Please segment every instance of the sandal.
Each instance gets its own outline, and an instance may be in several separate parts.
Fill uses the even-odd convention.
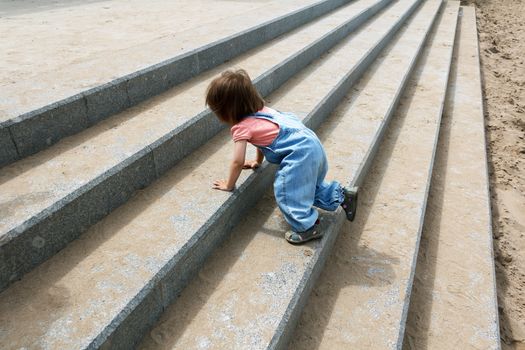
[[[305,231],[301,232],[288,231],[285,235],[287,241],[293,244],[301,244],[311,240],[318,239],[323,236],[323,232],[320,230],[321,226],[321,220],[317,219],[316,223],[309,229]]]
[[[358,189],[359,188],[355,187],[348,189],[343,187],[344,196],[344,200],[341,204],[342,207],[346,214],[347,220],[352,221],[354,220],[356,214],[358,198]]]

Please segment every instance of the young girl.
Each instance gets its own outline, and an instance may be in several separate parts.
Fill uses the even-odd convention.
[[[290,243],[297,244],[321,237],[324,234],[317,210],[313,206],[329,211],[334,211],[341,205],[345,211],[348,220],[353,221],[357,205],[357,191],[344,189],[337,181],[328,182],[324,181],[327,170],[327,159],[322,145],[314,132],[308,128],[292,114],[280,112],[264,106],[264,102],[244,69],[235,71],[225,71],[211,82],[207,90],[206,103],[221,121],[230,125],[234,144],[233,160],[231,164],[228,180],[218,180],[214,182],[213,188],[226,191],[232,191],[242,169],[257,168],[265,158],[271,163],[279,164],[274,183],[274,191],[277,204],[293,231],[286,234],[286,238]],[[247,141],[257,147],[257,156],[255,160],[245,162]]]

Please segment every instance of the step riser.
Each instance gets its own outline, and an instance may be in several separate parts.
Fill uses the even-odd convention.
[[[360,226],[357,234],[365,247],[345,252],[350,254],[365,250],[373,252],[365,262],[365,253],[355,254],[355,260],[348,263],[357,264],[351,270],[360,271],[340,285],[363,282],[363,278],[369,277],[365,284],[369,289],[352,288],[340,301],[331,305],[336,308],[342,305],[345,309],[339,311],[353,316],[337,316],[338,320],[325,326],[329,328],[358,323],[357,327],[349,329],[348,337],[340,335],[336,341],[344,342],[347,347],[363,348],[372,339],[378,339],[376,348],[402,348],[406,318],[415,269],[415,265],[427,200],[441,118],[446,91],[459,3],[455,2],[445,7],[447,17],[442,17],[446,22],[441,21],[435,40],[425,59],[425,66],[418,67],[419,81],[412,81],[410,88],[403,98],[405,103],[395,116],[401,120],[395,124],[395,131],[389,131],[388,143],[382,149],[380,158],[365,188],[365,192],[376,198],[367,200],[367,219]],[[390,271],[378,273],[379,277],[373,277],[366,272],[374,269],[386,271],[385,263],[399,266]],[[384,243],[376,244],[377,234],[384,234]],[[406,211],[405,218],[397,219],[395,212]],[[360,336],[360,328],[371,329],[366,336]],[[436,101],[429,99],[429,92],[435,93]],[[389,325],[372,331],[376,324]],[[384,246],[396,246],[397,253]],[[388,198],[388,210],[382,207]],[[415,163],[414,168],[408,167],[412,159]],[[398,182],[396,176],[404,180]],[[356,298],[352,303],[348,298]],[[419,137],[418,132],[424,133]],[[305,332],[301,336],[304,340]]]
[[[218,347],[222,344],[229,343],[234,348],[267,348],[271,349],[286,348],[298,318],[316,278],[319,274],[345,218],[341,213],[326,216],[330,223],[323,240],[292,249],[279,237],[287,228],[276,229],[274,215],[265,212],[260,220],[257,213],[253,222],[249,219],[232,235],[232,239],[227,242],[204,268],[204,277],[191,285],[179,303],[173,305],[154,331],[156,335],[154,339],[159,340],[158,347],[164,346],[194,348],[198,342],[193,340],[203,338],[208,343]],[[435,20],[438,8],[441,4],[436,1],[426,7],[416,23],[413,32],[402,42],[410,44],[409,57],[415,56],[421,49],[421,43],[431,30],[431,19]],[[363,160],[356,161],[352,160],[353,166],[348,166],[348,159],[336,151],[338,155],[332,154],[331,166],[341,179],[341,172],[348,173],[347,168],[356,168]],[[219,305],[224,304],[230,290],[233,300],[242,300],[248,305],[253,305],[255,314],[240,312],[241,307],[235,307],[234,311]],[[402,77],[391,78],[390,86],[395,82],[395,87],[389,88],[388,99],[400,93],[399,88]],[[355,115],[354,123],[358,124],[365,123],[375,127],[381,122],[361,116]],[[212,267],[220,264],[228,260],[227,266],[221,270],[220,283],[214,278],[205,275],[214,276],[218,271]],[[331,141],[331,135],[325,135],[322,131],[321,138],[326,141],[327,153],[337,147]],[[264,266],[264,261],[275,255],[276,266],[252,268],[253,265]],[[279,284],[281,280],[294,282],[284,282],[273,290],[264,279],[269,276]],[[366,148],[356,147],[359,158],[370,155]],[[256,212],[260,211],[274,201],[267,199],[257,207]],[[399,65],[404,74],[415,60]],[[381,104],[381,116],[389,110],[390,102]],[[206,300],[193,302],[193,295],[205,295]],[[190,310],[188,315],[177,317],[180,308]],[[363,143],[371,139],[375,131],[368,130],[368,135],[363,138]],[[238,245],[236,241],[238,236],[248,237],[244,242]],[[201,281],[209,285],[203,289],[195,288]],[[231,250],[235,257],[231,260],[225,257]],[[256,325],[248,332],[243,332],[244,327],[251,327],[252,323]],[[392,61],[406,56],[398,52]],[[249,300],[239,299],[247,295],[254,296]],[[236,293],[246,283],[246,291]],[[336,134],[338,145],[341,141],[341,134]],[[191,325],[179,327],[189,321]],[[332,130],[333,125],[328,125],[327,129]],[[156,347],[149,341],[150,348]],[[291,266],[282,268],[289,262]],[[313,257],[306,252],[312,251]],[[420,19],[428,19],[428,23]],[[266,258],[258,259],[258,255]],[[315,120],[315,116],[308,119]]]
[[[385,132],[387,129],[392,117],[396,111],[403,93],[415,68],[421,52],[433,28],[429,28],[425,35],[424,41],[423,41],[418,49],[418,55],[414,57],[407,72],[404,76],[400,87],[386,114],[381,125],[377,131],[371,146],[368,151],[364,159],[357,171],[356,174],[349,183],[348,187],[361,187],[377,153]],[[435,24],[435,17],[433,22]]]
[[[268,349],[286,349],[290,341],[299,319],[313,287],[322,270],[327,258],[331,251],[345,217],[342,213],[335,222],[330,225],[328,229],[328,235],[331,239],[323,239],[320,248],[316,251],[316,255],[312,267],[306,271],[300,286],[290,304]],[[430,26],[421,45],[418,49],[418,54],[411,63],[407,75],[404,76],[403,82],[394,99],[377,132],[373,142],[367,152],[361,166],[349,183],[349,187],[356,186],[361,186],[379,149],[381,142],[391,118],[394,114],[412,73],[416,66],[417,61],[422,51],[422,48],[432,30]],[[403,314],[402,322],[403,326],[400,331],[400,337],[397,343],[399,348],[401,347],[408,308],[408,297]],[[433,17],[434,24],[437,17]],[[412,273],[411,280],[414,278]]]
[[[140,302],[136,299],[128,309],[136,308],[128,315],[122,315],[119,319],[120,324],[119,329],[108,338],[107,334],[103,333],[97,338],[94,349],[104,339],[108,340],[103,344],[112,348],[125,349],[133,346],[141,339],[133,336],[137,334],[144,334],[158,318],[166,307],[171,304],[202,265],[207,257],[223,240],[249,209],[253,207],[272,183],[274,178],[275,166],[264,162],[255,175],[253,173],[239,189],[239,193],[233,195],[213,217],[192,239],[181,253],[173,260],[156,276],[155,283],[158,287],[150,285],[139,294],[144,299]],[[349,73],[345,75],[327,97],[323,99],[303,121],[308,126],[313,128],[315,124],[319,125],[335,108],[347,93],[351,86],[348,82],[355,82],[374,59],[367,58],[360,61],[359,65]],[[272,341],[271,350],[285,347],[299,315],[301,307],[289,309],[290,318],[285,321],[281,322],[280,332]],[[377,47],[367,54],[376,57],[403,23],[417,8],[420,2],[415,2],[388,34],[384,36]],[[330,227],[328,235],[334,236],[334,240],[328,239],[325,244],[333,244],[337,232],[344,221],[344,216],[339,215],[332,217],[333,223]],[[304,305],[307,298],[307,293],[297,293],[296,299],[299,305]],[[308,274],[305,274],[303,288],[311,289],[313,282],[309,280]],[[323,249],[319,255],[319,262],[324,262],[330,249]],[[322,263],[312,266],[312,273],[319,275],[322,268]],[[139,333],[135,327],[143,324],[148,326],[142,327]],[[144,320],[144,314],[148,314],[148,319]],[[110,326],[108,330],[115,328]]]
[[[421,205],[421,212],[419,225],[417,231],[417,236],[416,245],[412,257],[411,266],[411,270],[406,287],[402,313],[401,324],[396,344],[397,344],[397,349],[401,350],[403,346],[403,342],[406,326],[406,322],[409,310],[410,302],[410,297],[415,276],[417,259],[423,228],[431,182],[435,161],[439,137],[439,132],[445,101],[447,91],[451,64],[452,66],[453,50],[452,48],[448,57],[447,58],[447,65],[449,68],[446,72],[446,76],[444,82],[443,92],[440,98],[436,121],[437,127],[434,136],[433,144],[429,168],[426,180],[426,184],[424,192],[424,198]],[[457,33],[456,29],[458,24],[457,19],[454,23],[455,33]]]
[[[13,140],[13,136],[10,131],[9,128],[0,126],[0,167],[11,163],[19,159],[19,153]]]
[[[350,72],[340,81],[331,94],[326,97],[327,101],[323,101],[311,115],[305,118],[304,124],[315,130],[321,125],[322,121],[328,117],[333,110],[347,94],[352,85],[356,83],[384,48],[395,35],[404,22],[409,18],[422,2],[422,0],[417,2],[409,9],[407,13],[400,18],[393,28],[380,42],[377,46],[373,48],[365,58]],[[357,172],[360,178],[365,177],[367,168]],[[374,150],[379,146],[380,136],[375,139],[373,147]],[[372,162],[374,153],[366,157],[366,162]],[[397,105],[398,97],[395,102]],[[392,110],[396,109],[393,106]]]
[[[384,0],[361,12],[360,15],[353,20],[347,22],[335,29],[316,42],[310,45],[285,61],[266,74],[255,80],[254,83],[258,90],[263,96],[267,96],[292,77],[296,73],[301,70],[321,55],[329,50],[352,32],[357,29],[369,19],[393,0]]]
[[[162,92],[259,45],[293,29],[345,4],[349,0],[333,0],[319,3],[219,41],[164,62],[120,78],[108,83],[4,122],[0,124],[0,130],[6,129],[10,132],[0,132],[0,143],[2,151],[0,155],[0,167],[35,153],[50,146],[62,138],[76,133],[110,116]]]
[[[485,136],[475,12],[473,7],[460,7],[454,53],[435,164],[435,169],[429,193],[428,210],[431,214],[425,218],[421,244],[415,275],[419,276],[414,283],[403,349],[412,350],[424,346],[430,349],[438,348],[457,348],[500,349],[497,299],[491,227],[490,200],[486,153]]]
[[[313,260],[305,271],[301,280],[300,287],[291,300],[290,304],[279,325],[267,349],[287,349],[292,338],[303,309],[304,309],[312,290],[322,271],[326,261],[336,241],[338,235],[341,230],[343,224],[346,220],[346,215],[339,209],[336,215],[324,216],[331,220],[323,239],[320,248],[316,249]]]
[[[240,214],[249,209],[258,198],[265,188],[268,188],[272,178],[272,170],[270,165],[264,164],[262,168],[257,174],[253,174],[241,184],[239,191],[235,193],[230,197],[217,196],[220,200],[221,207],[218,210],[218,204],[213,210],[214,214],[210,219],[208,215],[201,221],[208,220],[203,224],[199,221],[199,231],[195,232],[196,228],[193,229],[184,236],[183,247],[177,247],[176,253],[171,253],[162,261],[160,256],[156,257],[158,265],[148,267],[155,268],[153,274],[147,274],[148,278],[135,285],[130,284],[132,292],[113,304],[119,306],[108,310],[100,310],[99,300],[106,298],[94,299],[88,299],[85,309],[87,313],[106,313],[106,318],[102,317],[100,319],[103,323],[99,322],[97,323],[95,318],[89,322],[83,322],[70,326],[76,330],[71,330],[71,334],[81,328],[86,327],[86,332],[80,336],[77,345],[83,348],[97,348],[101,347],[116,348],[129,348],[136,344],[137,339],[137,335],[142,335],[148,327],[179,293],[197,268],[199,268],[206,255],[216,248],[217,244],[227,235],[231,228],[239,222]],[[329,104],[336,104],[341,99],[335,98],[325,98],[314,109],[310,103],[308,110],[314,111],[309,114],[306,122],[311,126],[314,122],[323,119],[319,116],[324,113],[329,107],[320,107]],[[384,37],[389,37],[390,35],[385,34],[386,28],[378,31],[370,30],[374,39],[368,44],[361,44],[367,47],[385,42]],[[87,314],[85,313],[78,314],[74,311],[68,315],[69,310],[58,315],[55,324],[64,324],[68,321],[69,317],[76,317]],[[55,330],[53,329],[40,328],[37,333],[41,330],[45,333],[45,339],[39,338],[44,342],[58,344],[62,339],[50,339]],[[110,247],[114,248],[124,242],[117,239],[112,241],[118,244],[100,246],[100,251],[104,252],[113,251]],[[357,73],[350,73],[345,75],[343,81],[335,86],[342,90],[346,85],[344,81],[352,79]],[[321,82],[325,84],[325,88],[323,88],[323,96],[329,90],[328,86],[332,86],[332,81],[327,86],[327,80],[316,77],[315,82]],[[404,1],[402,7],[404,13],[411,5],[411,12],[417,6],[410,1]],[[118,280],[117,275],[112,275],[111,280],[102,278],[100,283],[105,284],[110,284]],[[336,221],[331,227],[339,227],[334,225],[340,225],[344,219],[340,215],[332,219]],[[123,231],[131,232],[137,228],[139,232],[144,226],[139,225],[132,228],[127,226]],[[311,273],[318,274],[322,265],[314,265]],[[329,95],[346,95],[335,89],[331,89]],[[365,50],[361,48],[358,55],[352,58],[354,62],[363,55]],[[273,341],[274,346],[284,346],[282,340],[278,339]],[[14,288],[8,291],[11,297],[16,291],[20,284],[12,286]],[[52,261],[46,268],[53,267],[56,262],[60,262],[60,258]],[[129,278],[133,273],[126,269],[122,272]],[[99,233],[97,229],[104,230],[102,225],[94,230],[94,237]],[[302,303],[302,293],[297,294],[298,303]],[[5,298],[3,307],[9,305],[10,298]],[[369,59],[361,59],[358,66],[365,64]],[[104,272],[104,264],[94,266]],[[289,314],[292,321],[295,315],[291,308]],[[367,54],[374,54],[378,50],[369,50]],[[318,254],[321,259],[325,259],[327,255]],[[18,322],[12,323],[16,332]],[[108,257],[112,262],[115,256],[109,255]],[[304,282],[301,286],[307,284],[307,277],[305,276]],[[82,242],[76,247],[82,249]],[[76,251],[74,250],[64,250],[69,253]],[[76,274],[72,271],[66,275],[73,275]],[[389,23],[388,30],[393,31]],[[88,266],[88,270],[80,269],[80,271],[90,271]],[[174,255],[169,262],[165,261]],[[69,284],[63,280],[64,286]],[[321,98],[316,97],[316,103]],[[93,263],[98,264],[93,260],[88,264]],[[71,340],[63,338],[64,342]],[[90,253],[90,257],[97,256]],[[36,273],[42,272],[42,270],[37,270]],[[152,211],[152,213],[160,213],[157,211]],[[398,16],[402,11],[397,11]],[[95,323],[99,326],[92,327]],[[87,298],[93,297],[94,293]],[[99,329],[106,326],[104,330]],[[127,235],[120,235],[127,238]],[[357,69],[355,71],[359,72],[361,70]],[[326,70],[321,70],[321,72],[326,72]],[[120,260],[124,257],[120,255]],[[91,272],[95,272],[93,267]],[[312,288],[310,284],[307,288]],[[335,71],[340,72],[340,70],[331,70]],[[246,173],[243,178],[246,179]],[[111,228],[111,222],[108,227]],[[419,37],[423,36],[422,32]],[[174,195],[179,192],[175,191]],[[106,238],[105,234],[101,235]],[[106,257],[103,253],[101,256]],[[387,22],[383,20],[383,24]],[[293,92],[290,96],[294,96]],[[158,209],[162,209],[161,205]],[[286,332],[285,328],[282,332]],[[88,238],[95,238],[91,236]]]
[[[205,143],[224,127],[208,109],[106,172],[94,180],[75,191],[43,212],[7,234],[10,240],[2,244],[0,259],[3,263],[0,273],[0,291],[6,288],[11,281],[15,280],[63,248],[83,232],[130,198],[136,190],[142,189],[160,177],[186,156]],[[392,0],[385,0],[366,10],[317,41],[270,70],[255,80],[255,86],[266,96],[350,33],[389,3]],[[367,61],[360,65],[359,75],[366,69]],[[43,249],[37,242],[45,242]]]
[[[124,350],[134,348],[153,325],[164,311],[179,295],[182,290],[196,274],[207,258],[223,240],[224,238],[243,217],[245,210],[250,210],[255,205],[262,195],[272,184],[275,167],[267,164],[263,176],[253,176],[239,188],[239,195],[233,195],[215,215],[196,233],[192,239],[159,273],[156,279],[151,281],[126,308],[126,310],[114,319],[112,323],[91,343],[87,349],[107,348]],[[118,325],[116,329],[114,325]]]
[[[254,84],[263,97],[268,95],[277,89],[294,75],[305,67],[322,54],[334,46],[341,40],[364,23],[385,6],[393,0],[385,0],[362,12],[359,16],[337,28],[316,42],[297,53],[258,78],[254,79]],[[182,125],[151,145],[155,160],[155,165],[159,176],[175,165],[183,158],[201,146],[220,131],[224,127],[210,111],[204,111],[186,124]]]

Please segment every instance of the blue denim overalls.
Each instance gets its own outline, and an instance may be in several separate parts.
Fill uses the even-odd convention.
[[[248,117],[265,119],[278,124],[280,130],[274,141],[268,146],[257,146],[263,153],[270,163],[279,164],[274,181],[274,192],[277,203],[285,218],[295,232],[304,232],[314,225],[318,217],[318,213],[313,206],[329,211],[335,211],[345,198],[340,183],[336,181],[328,182],[324,181],[328,168],[326,156],[322,144],[314,132],[308,128],[292,114],[279,112],[272,114],[260,111]]]

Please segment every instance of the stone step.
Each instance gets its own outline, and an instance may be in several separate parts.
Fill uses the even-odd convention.
[[[359,234],[358,229],[372,220],[378,221],[367,238],[378,242],[365,242],[379,251],[382,247],[391,256],[406,244],[414,252],[418,227],[417,208],[407,209],[407,215],[414,223],[412,232],[399,230],[391,235],[393,222],[380,224],[388,214],[399,218],[399,211],[390,213],[384,209],[382,215],[368,215],[367,205],[372,194],[366,185],[361,195],[364,204],[358,210],[356,223],[343,225],[344,216],[340,211],[335,214],[324,214],[330,225],[323,239],[299,247],[288,244],[283,237],[288,228],[280,213],[270,192],[240,223],[221,247],[216,250],[193,281],[184,289],[176,302],[167,309],[157,324],[140,345],[139,349],[192,349],[196,348],[219,349],[287,349],[289,340],[307,337],[317,332],[311,329],[302,334],[293,334],[296,323],[315,281],[328,257],[342,225],[350,232],[338,239],[348,248],[347,241]],[[375,138],[381,128],[388,122],[426,40],[442,1],[427,1],[387,48],[381,58],[369,68],[356,88],[347,97],[331,118],[321,125],[319,135],[325,146],[330,165],[329,179],[350,180],[359,176],[356,172],[366,164],[366,157],[373,157],[373,143],[381,141]],[[406,206],[413,205],[414,198],[405,194],[412,191],[414,182],[419,182],[417,198],[424,202],[425,182],[429,174],[433,145],[437,132],[447,73],[445,66],[450,62],[458,3],[454,9],[447,8],[432,47],[435,58],[426,62],[431,74],[422,77],[430,85],[424,96],[417,97],[425,99],[432,93],[432,107],[426,100],[426,114],[418,110],[415,123],[420,130],[413,140],[406,134],[406,142],[424,140],[425,151],[413,151],[418,145],[412,142],[412,152],[408,152],[407,144],[396,146],[389,166],[396,165],[396,170],[410,177],[409,168],[421,170],[421,175],[413,177],[400,187],[404,192],[395,198]],[[332,312],[348,317],[343,325],[337,325],[337,334],[329,334],[333,339],[351,334],[354,339],[376,333],[375,344],[360,344],[356,346],[339,342],[329,349],[365,349],[371,345],[378,349],[388,348],[401,339],[405,298],[394,293],[405,293],[409,283],[412,260],[398,258],[399,264],[395,274],[386,276],[392,280],[392,292],[381,291],[362,285],[364,281],[349,281],[350,273],[340,276],[341,281],[349,282],[348,289],[355,282],[361,282],[346,296],[356,304],[351,308]],[[343,258],[350,260],[354,255],[356,263],[375,264],[385,269],[385,254],[373,256],[366,247],[365,254],[358,251],[344,252]],[[391,182],[386,194],[389,202],[393,199],[391,192],[398,192],[399,177],[389,173],[382,182],[376,167],[372,169],[373,184],[383,185],[387,178]],[[375,317],[379,302],[393,303],[389,320],[377,321]],[[385,165],[391,149],[382,146],[377,164]],[[310,339],[297,348],[317,348]],[[321,310],[307,306],[305,312],[315,315]],[[368,314],[354,314],[355,310],[372,308]],[[386,273],[373,270],[376,278],[385,278]],[[399,115],[393,121],[397,126],[404,116]],[[367,302],[367,297],[379,299],[375,304]],[[332,290],[333,294],[343,293],[343,288]],[[414,133],[413,124],[404,133]],[[401,243],[395,241],[401,238],[408,240],[412,241]],[[387,143],[393,147],[390,134]],[[335,251],[340,251],[339,242]],[[431,89],[435,83],[439,88]],[[427,48],[425,58],[430,54]]]
[[[92,225],[130,198],[136,190],[144,187],[161,176],[181,159],[206,142],[221,129],[221,125],[209,111],[202,111],[205,89],[211,79],[221,71],[229,67],[244,66],[255,78],[259,89],[265,96],[275,89],[361,24],[390,1],[388,0],[361,0],[344,7],[316,21],[245,54],[151,100],[115,116],[36,155],[0,169],[0,202],[3,206],[0,221],[0,290],[61,249]],[[369,60],[384,43],[379,38],[389,32],[385,30],[377,32],[377,40],[368,45],[362,46],[359,58],[348,66],[361,71],[365,69]],[[392,7],[389,13],[397,13],[417,0],[404,1]]]
[[[489,188],[482,99],[480,69],[475,11],[473,7],[462,7],[456,44],[435,165],[418,259],[403,349],[500,349],[496,288],[494,267]]]
[[[365,183],[361,198],[361,214],[355,224],[345,226],[320,280],[313,292],[297,328],[291,349],[298,349],[307,342],[320,349],[346,348],[401,349],[402,345],[422,226],[437,144],[442,109],[444,104],[456,30],[459,2],[448,1],[444,11],[409,83]]]
[[[265,163],[257,172],[246,171],[241,175],[236,192],[230,194],[210,189],[212,181],[226,171],[231,157],[231,142],[229,133],[225,130],[169,171],[159,180],[94,226],[78,239],[0,294],[0,342],[8,348],[33,347],[78,349],[106,347],[129,349],[133,346],[179,293],[209,254],[270,185],[274,168]],[[306,114],[305,121],[311,125],[321,122],[339,102],[338,96],[344,97],[351,84],[379,53],[410,14],[418,7],[419,1],[401,0],[368,23],[360,30],[346,38],[330,52],[303,70],[284,86],[267,98],[273,105],[283,110],[296,111]]]
[[[41,74],[25,72],[19,62],[8,64],[10,56],[6,56],[5,74],[12,74],[1,79],[2,97],[0,107],[0,167],[46,148],[63,138],[89,127],[111,115],[137,104],[218,65],[331,11],[348,2],[349,0],[295,1],[277,1],[261,4],[237,3],[235,7],[210,1],[203,1],[199,4],[182,4],[175,13],[169,4],[152,3],[149,7],[164,7],[172,13],[172,23],[178,23],[181,29],[172,28],[166,31],[171,34],[154,40],[140,39],[132,46],[133,38],[126,38],[129,43],[125,44],[120,40],[113,43],[106,55],[95,59],[72,57],[67,62],[67,57],[76,52],[90,51],[92,46],[97,46],[97,32],[93,33],[82,50],[66,49],[68,43],[62,43],[57,47],[57,40],[34,41],[23,49],[19,45],[14,49],[6,48],[6,52],[26,51],[33,58],[30,65],[33,70],[44,70]],[[51,14],[42,14],[25,25],[12,28],[13,21],[5,21],[2,26],[8,32],[23,39],[36,24],[52,20],[55,26],[66,25],[63,19],[76,15],[69,13],[57,18]],[[51,47],[55,47],[53,60],[46,59],[47,65],[42,66],[32,61],[43,52],[48,52]],[[134,13],[136,27],[127,29],[130,36],[141,37],[147,34],[136,32],[141,25],[141,17]],[[45,36],[41,28],[38,33],[28,34],[32,38]],[[12,17],[19,23],[28,15]],[[98,32],[111,25],[99,23]],[[119,13],[109,20],[119,22]],[[109,32],[102,41],[112,41]],[[206,7],[207,11],[197,12],[200,6]],[[96,12],[91,7],[83,17],[89,17],[89,11]],[[74,29],[64,28],[64,34]],[[214,14],[219,21],[206,14]],[[64,60],[62,66],[53,67]],[[79,33],[75,41],[85,33]],[[92,18],[92,22],[96,23],[98,18]],[[144,4],[135,4],[138,9]],[[192,25],[186,23],[189,17]],[[124,46],[120,51],[114,48]],[[149,22],[141,26],[151,26]]]

